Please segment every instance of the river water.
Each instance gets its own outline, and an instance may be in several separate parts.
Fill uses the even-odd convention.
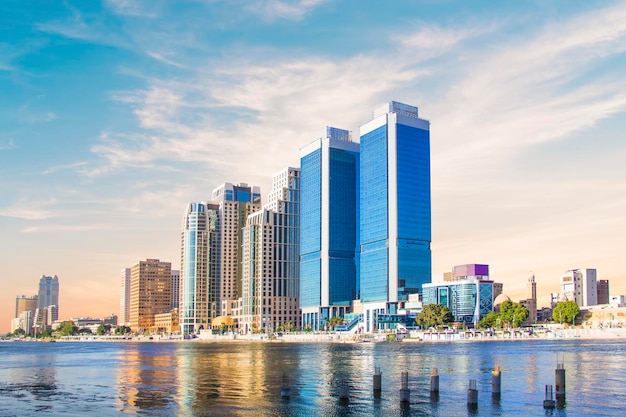
[[[0,343],[0,416],[64,415],[137,416],[357,416],[366,415],[393,416],[465,416],[469,415],[502,416],[620,416],[626,414],[626,343],[616,340],[526,340],[516,341],[413,343],[390,342],[349,344],[329,343],[285,343],[241,342],[219,343],[179,342],[67,342],[59,343],[9,342]],[[557,361],[565,365],[567,397],[564,408],[548,411],[543,409],[545,384],[554,385]],[[499,402],[491,399],[491,371],[495,363],[502,368],[502,394]],[[439,401],[431,401],[429,394],[431,368],[438,368],[440,379]],[[478,407],[475,411],[467,407],[468,379],[477,379]],[[410,402],[407,406],[400,403],[401,374],[404,370],[409,373]],[[373,395],[372,380],[375,366],[382,370],[382,393],[378,399]],[[288,375],[292,396],[288,399],[281,398],[282,375]],[[339,401],[339,388],[342,378],[350,388],[350,401]]]

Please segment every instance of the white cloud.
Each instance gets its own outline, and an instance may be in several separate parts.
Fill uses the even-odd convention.
[[[328,3],[329,0],[258,0],[247,4],[247,10],[259,15],[270,21],[281,19],[300,20],[314,9],[325,3]]]

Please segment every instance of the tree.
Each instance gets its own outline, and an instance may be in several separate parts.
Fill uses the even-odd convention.
[[[344,323],[344,319],[341,317],[337,316],[333,316],[327,321],[327,325],[329,326],[331,330],[334,330],[337,325],[340,325]]]
[[[78,332],[78,328],[74,323],[73,321],[63,321],[60,325],[59,329],[58,330],[62,336],[67,336],[74,335]]]
[[[97,335],[103,335],[110,331],[111,326],[109,325],[100,324],[96,330]]]
[[[499,317],[498,313],[494,312],[490,312],[484,317],[479,321],[478,326],[480,328],[493,328],[497,326],[498,321]]]
[[[561,302],[557,304],[553,310],[552,316],[555,322],[564,323],[569,323],[574,324],[574,320],[580,311],[580,309],[576,302],[572,300],[569,301]]]
[[[122,335],[127,334],[131,332],[131,330],[130,328],[126,326],[120,325],[115,328],[114,333],[116,335]]]
[[[516,303],[509,300],[505,300],[500,306],[499,318],[501,319],[501,322],[507,323],[513,327],[517,327],[528,318],[529,312],[527,308],[519,303]]]
[[[415,319],[417,324],[424,328],[434,327],[448,324],[454,322],[454,317],[448,307],[438,304],[429,304],[425,306]]]
[[[12,335],[16,337],[25,335],[25,331],[21,328],[16,328],[12,334]]]

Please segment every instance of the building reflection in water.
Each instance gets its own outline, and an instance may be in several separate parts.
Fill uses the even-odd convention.
[[[158,410],[162,412],[168,410],[174,411],[178,409],[176,402],[179,383],[176,370],[179,366],[177,362],[179,357],[171,355],[171,347],[166,344],[146,343],[136,343],[128,346],[122,353],[118,367],[117,389],[118,393],[118,404],[120,409]]]

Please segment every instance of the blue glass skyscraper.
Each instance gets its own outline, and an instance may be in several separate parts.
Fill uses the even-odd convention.
[[[330,317],[343,316],[349,310],[351,302],[358,297],[358,198],[359,144],[351,141],[350,131],[327,127],[317,140],[301,150],[301,181],[300,300],[303,326],[316,330],[323,326]]]
[[[364,318],[367,332],[383,326],[376,320],[379,314],[396,314],[398,303],[407,299],[409,294],[417,293],[423,284],[431,282],[431,201],[430,178],[430,145],[429,122],[418,117],[418,108],[401,103],[391,102],[374,112],[374,119],[360,127],[360,299],[363,305]]]

